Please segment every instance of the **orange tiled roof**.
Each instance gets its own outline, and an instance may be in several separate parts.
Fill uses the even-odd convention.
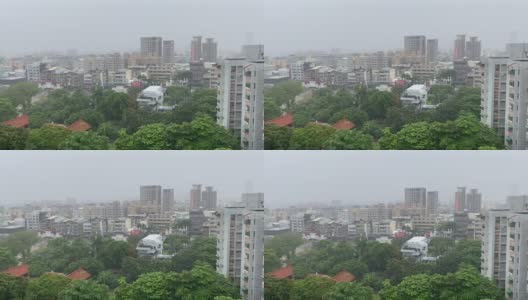
[[[90,278],[91,276],[91,274],[82,268],[79,268],[68,275],[67,277],[73,280],[86,280]]]
[[[342,271],[332,278],[337,282],[351,282],[355,280],[356,278],[354,275],[346,271]]]
[[[293,123],[293,116],[290,114],[286,114],[282,116],[271,120],[266,122],[266,124],[272,124],[276,125],[280,127],[284,127],[291,126]]]
[[[29,266],[26,264],[23,264],[9,268],[6,270],[2,272],[2,273],[18,277],[22,277],[27,275],[29,271]]]
[[[5,121],[1,124],[8,126],[14,127],[17,128],[21,128],[28,127],[29,125],[29,116],[27,115],[21,115],[13,119],[6,121]]]
[[[350,130],[354,128],[355,128],[355,124],[352,122],[346,119],[341,119],[341,120],[337,122],[337,123],[333,125],[334,128],[340,130]]]
[[[279,269],[278,269],[269,273],[268,274],[273,277],[279,279],[284,279],[293,277],[293,267],[290,265],[286,266]]]
[[[68,128],[73,131],[78,132],[86,131],[90,129],[91,129],[91,125],[82,119],[79,119],[70,125]]]

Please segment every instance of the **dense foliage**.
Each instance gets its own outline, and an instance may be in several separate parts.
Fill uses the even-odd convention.
[[[265,281],[265,299],[271,299],[378,299],[386,300],[409,299],[502,299],[503,292],[490,281],[480,276],[480,240],[463,240],[456,243],[452,240],[443,238],[432,238],[431,243],[431,254],[440,257],[435,263],[421,263],[408,260],[400,256],[400,242],[395,241],[391,244],[385,244],[374,241],[360,240],[344,242],[320,241],[307,250],[296,255],[288,250],[280,251],[281,248],[287,249],[295,244],[274,237],[267,245],[275,245],[271,251],[281,253],[290,253],[286,263],[293,265],[294,279],[277,279],[267,275]],[[331,277],[342,271],[347,271],[355,275],[356,280],[351,283],[336,283]]]
[[[0,247],[0,263],[3,270],[18,263],[14,254],[27,257],[30,278],[21,278],[0,274],[0,300],[9,299],[40,299],[61,300],[102,299],[214,299],[218,297],[226,297],[221,299],[238,299],[239,290],[227,279],[215,271],[216,263],[216,239],[207,237],[198,237],[192,240],[181,236],[168,236],[166,245],[170,245],[169,253],[175,254],[172,258],[160,259],[136,256],[135,247],[139,239],[131,238],[128,242],[96,237],[91,239],[71,239],[59,238],[49,240],[46,247],[30,253],[28,249],[37,241],[33,233],[23,232],[12,235],[1,242]],[[80,268],[86,269],[91,275],[90,280],[70,280],[66,275]]]
[[[493,130],[480,122],[480,92],[479,88],[463,87],[455,91],[451,86],[436,85],[431,87],[429,94],[429,103],[438,105],[437,109],[420,111],[401,106],[399,99],[402,91],[394,88],[392,93],[370,90],[360,87],[353,91],[345,90],[322,89],[315,91],[312,98],[298,103],[289,103],[276,113],[277,105],[268,104],[265,109],[271,109],[273,117],[284,113],[291,113],[293,117],[293,128],[281,127],[271,124],[265,125],[265,149],[272,150],[377,150],[457,150],[502,149],[503,145]],[[355,124],[354,130],[336,130],[330,126],[345,118]],[[271,94],[267,100],[273,103],[274,99]],[[282,103],[282,100],[276,100],[275,104]]]
[[[0,96],[0,122],[15,117],[19,106],[19,112],[29,115],[29,129],[17,129],[0,125],[0,149],[87,150],[125,149],[152,150],[165,149],[190,150],[238,149],[239,145],[233,135],[215,122],[216,116],[216,91],[209,89],[191,89],[180,87],[169,87],[166,92],[166,104],[173,106],[172,111],[156,111],[138,108],[136,101],[138,90],[131,88],[128,94],[107,90],[97,89],[91,92],[81,91],[56,90],[39,94],[38,101],[31,102],[31,97],[38,93],[34,85],[18,84],[12,86]],[[92,129],[88,132],[72,132],[66,127],[81,119],[90,124]]]

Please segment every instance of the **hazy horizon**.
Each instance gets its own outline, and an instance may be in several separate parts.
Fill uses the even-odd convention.
[[[44,200],[64,200],[71,197],[83,202],[101,202],[139,199],[139,185],[159,185],[175,189],[176,201],[186,201],[192,184],[212,185],[218,190],[219,200],[223,202],[238,200],[250,181],[253,192],[264,192],[266,207],[274,208],[313,202],[329,203],[335,200],[351,205],[402,201],[404,187],[423,187],[440,192],[440,202],[451,204],[457,186],[480,189],[484,203],[504,203],[506,195],[528,193],[528,187],[519,186],[525,173],[522,162],[528,158],[524,152],[440,152],[436,151],[420,152],[374,152],[350,151],[344,152],[322,151],[258,151],[239,152],[225,151],[186,151],[148,152],[134,151],[118,152],[114,151],[96,152],[53,151],[15,152],[4,151],[0,157],[0,205],[19,205]]]
[[[2,42],[0,55],[14,55],[48,51],[64,51],[68,49],[77,49],[82,53],[138,50],[140,36],[158,36],[174,40],[176,49],[188,49],[193,35],[213,36],[218,41],[220,50],[238,50],[246,41],[247,32],[253,33],[253,43],[265,44],[267,55],[285,55],[299,51],[340,49],[355,51],[372,51],[403,48],[403,35],[421,34],[440,40],[440,50],[451,50],[456,34],[478,35],[481,39],[484,49],[503,49],[506,43],[528,41],[528,21],[524,16],[528,2],[519,0],[473,0],[457,1],[453,0],[435,1],[410,0],[396,1],[385,0],[371,1],[330,0],[326,1],[304,0],[268,0],[264,1],[246,0],[208,0],[182,1],[159,0],[145,1],[129,0],[93,1],[39,0],[23,0],[0,4],[0,35]]]

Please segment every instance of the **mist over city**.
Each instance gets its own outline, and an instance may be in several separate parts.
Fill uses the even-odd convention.
[[[352,51],[375,51],[401,48],[401,35],[425,34],[439,39],[441,50],[450,50],[452,37],[457,34],[464,33],[481,36],[485,49],[502,49],[506,43],[527,41],[528,31],[523,13],[528,7],[528,2],[520,0],[486,1],[470,0],[422,1],[416,0],[394,1],[356,1],[338,0],[322,1],[278,0],[258,1],[228,0],[172,1],[166,0],[142,1],[107,1],[25,0],[0,4],[0,35],[2,43],[0,55],[16,55],[47,51],[65,51],[69,49],[78,49],[80,53],[95,53],[119,51],[132,51],[137,49],[137,40],[140,36],[159,35],[175,40],[176,49],[187,49],[190,37],[199,34],[213,36],[220,42],[220,51],[238,51],[242,43],[265,43],[269,55],[287,55],[297,51],[342,49]],[[252,33],[253,41],[248,41],[248,33]]]
[[[433,154],[409,152],[359,152],[352,155],[339,152],[252,152],[248,153],[222,152],[183,152],[175,153],[155,152],[146,154],[142,152],[77,153],[41,152],[35,153],[15,152],[2,155],[0,162],[3,171],[0,177],[0,205],[19,205],[41,201],[64,201],[72,197],[80,202],[102,202],[138,200],[140,185],[158,185],[174,189],[176,202],[189,202],[189,189],[194,184],[212,185],[217,189],[219,201],[226,203],[238,200],[242,192],[263,192],[266,196],[266,207],[315,206],[334,205],[337,200],[342,205],[364,205],[403,202],[405,187],[422,187],[439,192],[439,202],[446,205],[452,205],[457,187],[462,186],[479,189],[483,196],[483,205],[493,207],[497,204],[504,204],[507,196],[528,193],[527,189],[522,185],[523,167],[519,162],[524,156],[520,153],[512,153],[506,157],[497,152],[471,153],[437,152]]]

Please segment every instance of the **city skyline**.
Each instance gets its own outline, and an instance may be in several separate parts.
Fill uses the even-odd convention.
[[[222,50],[238,50],[240,45],[248,43],[247,36],[253,36],[253,43],[266,44],[269,55],[283,55],[302,50],[330,50],[336,48],[358,51],[370,51],[401,48],[401,35],[423,35],[440,40],[440,50],[451,50],[457,34],[478,35],[483,42],[483,49],[502,49],[508,42],[522,42],[528,33],[523,23],[522,12],[528,5],[518,0],[494,1],[484,4],[479,1],[471,0],[462,3],[451,0],[433,3],[414,0],[408,0],[405,4],[384,0],[375,3],[362,1],[358,3],[340,0],[333,0],[329,2],[305,1],[292,0],[287,2],[275,0],[259,3],[254,1],[229,0],[220,2],[208,0],[196,2],[176,3],[164,0],[131,4],[120,0],[105,4],[105,10],[100,9],[102,1],[72,2],[61,0],[41,1],[30,0],[9,4],[9,9],[2,9],[0,13],[0,35],[3,39],[3,47],[0,51],[0,55],[12,55],[46,51],[62,51],[73,48],[88,52],[137,51],[137,38],[150,35],[163,36],[175,41],[175,49],[189,49],[191,36],[198,34],[215,37]],[[125,18],[141,18],[141,27],[118,26]],[[226,22],[216,22],[212,29],[208,20],[220,17]],[[386,21],[372,23],[365,28],[366,18]],[[394,21],[390,18],[398,14],[397,26],[393,26]],[[298,21],[311,19],[317,16],[318,22]],[[70,22],[74,26],[64,26],[64,22]],[[447,15],[451,22],[444,22]],[[438,30],[438,24],[442,24],[442,30]],[[382,33],[384,38],[375,38]],[[513,5],[518,9],[509,10]],[[420,29],[415,28],[420,23]],[[175,13],[178,17],[172,18]]]
[[[464,185],[469,190],[475,188],[482,194],[482,205],[505,204],[507,196],[528,193],[518,180],[522,175],[522,167],[517,162],[523,158],[521,153],[513,153],[505,157],[498,152],[460,153],[426,153],[404,152],[392,153],[358,152],[353,156],[338,152],[250,152],[246,153],[226,152],[182,152],[172,153],[158,152],[147,160],[141,160],[141,152],[76,153],[72,152],[37,152],[30,155],[26,152],[6,153],[0,159],[0,163],[5,171],[0,178],[0,205],[19,205],[46,200],[63,201],[70,197],[82,202],[98,202],[139,200],[138,186],[152,184],[174,189],[175,201],[180,202],[188,201],[191,186],[198,183],[214,186],[218,193],[218,201],[222,203],[237,201],[241,192],[266,192],[267,206],[273,208],[307,204],[316,202],[330,205],[332,201],[340,201],[344,205],[366,205],[370,204],[404,202],[404,188],[423,187],[433,191],[439,191],[439,203],[453,206],[456,188]],[[495,174],[503,174],[499,179]]]

